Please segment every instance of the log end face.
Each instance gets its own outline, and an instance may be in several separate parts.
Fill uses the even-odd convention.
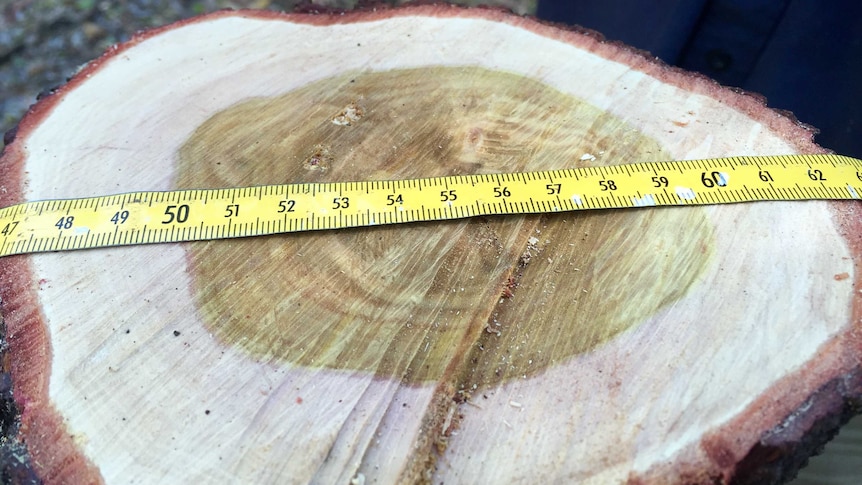
[[[320,263],[325,262],[333,283],[338,284],[341,273],[347,274],[352,282],[346,290],[334,284],[335,292],[327,297],[329,302],[330,321],[343,324],[349,316],[357,314],[356,308],[348,304],[360,294],[375,304],[393,295],[407,295],[412,289],[403,286],[417,283],[412,273],[401,276],[402,286],[396,285],[394,276],[378,264],[393,255],[392,248],[398,246],[396,239],[384,231],[371,230],[366,234],[353,234],[342,237],[322,238],[318,236],[298,239],[298,245],[310,250],[305,261],[297,260],[295,254],[285,255],[284,245],[274,240],[259,246],[281,258],[286,263],[281,267],[273,268],[271,263],[247,257],[253,252],[241,249],[230,254],[209,249],[205,242],[191,250],[190,267],[198,273],[199,297],[204,307],[221,298],[216,296],[208,297],[206,293],[214,294],[223,291],[231,292],[226,300],[246,299],[245,307],[236,312],[241,327],[234,336],[223,333],[219,336],[225,341],[236,342],[250,331],[261,327],[259,298],[248,298],[252,293],[241,288],[232,290],[216,281],[216,276],[224,274],[223,267],[225,262],[246,260],[234,276],[271,274],[272,286],[267,289],[256,289],[257,294],[271,292],[269,299],[280,301],[282,306],[276,310],[285,314],[299,310],[299,303],[318,301],[328,288],[312,285],[303,286],[298,293],[290,294],[290,288],[284,287],[284,281],[297,275],[288,273],[300,266],[309,274],[319,276]],[[23,410],[22,427],[29,434],[28,442],[37,460],[45,466],[45,477],[69,476],[81,484],[100,480],[98,471],[76,453],[75,438],[65,433],[62,421],[50,406],[46,388],[48,361],[50,357],[50,345],[37,309],[36,291],[32,286],[34,278],[26,263],[26,258],[11,258],[0,262],[0,287],[5,293],[0,294],[10,331],[10,345],[15,347],[14,356],[28,355],[28,359],[16,358],[16,384],[21,390],[16,399]],[[277,342],[283,335],[304,335],[312,339],[319,339],[319,345],[297,362],[302,365],[320,365],[312,360],[324,354],[332,357],[327,365],[332,366],[332,362],[347,363],[350,370],[375,373],[385,378],[399,377],[409,384],[419,384],[438,379],[442,376],[451,377],[446,358],[451,358],[452,350],[470,339],[461,334],[454,337],[441,334],[433,359],[420,361],[430,365],[411,372],[404,372],[411,356],[407,355],[406,360],[393,359],[393,351],[386,355],[386,350],[409,348],[414,351],[421,350],[425,343],[423,334],[412,332],[410,336],[399,326],[410,321],[410,312],[385,315],[375,314],[368,309],[360,326],[345,331],[345,327],[333,326],[329,335],[323,337],[297,333],[306,329],[286,331],[282,328],[273,334],[263,335],[245,344],[248,353],[259,358],[289,361],[283,352],[284,348],[297,348]],[[429,238],[429,233],[416,230],[407,239],[442,250],[441,265],[428,273],[421,286],[432,296],[455,289],[455,311],[469,309],[477,315],[492,307],[504,285],[508,284],[504,266],[495,266],[498,248],[514,261],[524,254],[521,250],[529,240],[531,227],[523,225],[513,229],[502,224],[488,224],[467,230],[460,226],[446,233],[454,237]],[[452,126],[440,126],[420,138],[428,142],[427,146],[401,151],[403,144],[398,140],[396,149],[372,175],[391,176],[398,162],[413,157],[419,152],[433,152],[443,150],[442,154],[462,161],[462,165],[434,167],[443,174],[460,173],[491,167],[494,171],[504,166],[507,170],[521,169],[519,154],[507,153],[507,147],[518,146],[521,142],[505,138],[518,134],[519,130],[500,129],[486,125],[474,124],[455,131],[459,136],[452,136]],[[255,179],[247,174],[236,176],[226,167],[213,167],[211,172],[201,171],[194,176],[200,177],[213,176],[220,179],[194,178],[188,170],[183,183],[197,186],[202,184],[215,187],[222,183],[227,186],[294,181],[298,179],[316,181],[340,171],[338,166],[350,157],[350,148],[376,153],[389,148],[381,144],[370,146],[355,141],[340,149],[335,141],[320,139],[308,145],[293,169],[277,173],[256,173],[255,167],[249,171],[262,179]],[[715,470],[715,474],[696,472],[686,475],[685,482],[705,483],[725,479],[733,473],[734,467],[745,470],[758,459],[770,459],[782,442],[796,438],[785,437],[764,445],[762,441],[745,457],[744,446],[729,438],[730,434],[717,434],[705,440],[700,450]],[[693,91],[715,89],[711,94],[766,120],[765,122],[806,152],[818,149],[811,142],[811,132],[780,115],[771,115],[761,101],[754,99],[742,100],[725,89],[695,77],[688,78],[672,73],[664,76],[668,82],[680,84]],[[3,153],[0,169],[9,167],[11,171],[0,171],[4,176],[3,183],[10,181],[9,190],[0,194],[0,201],[16,202],[20,199],[23,182],[20,172],[25,154],[23,142],[32,126],[38,123],[51,108],[56,98],[49,97],[34,108],[23,123],[18,133],[10,136],[10,144]],[[336,110],[326,113],[324,126],[329,130],[357,130],[374,117],[383,114],[369,96],[363,98],[361,93],[340,100]],[[462,288],[470,288],[470,282],[457,280],[458,269],[463,272],[467,267],[479,274],[494,274],[484,282],[491,282],[493,289],[482,309],[475,309],[475,303],[468,298],[457,296]],[[633,319],[619,324],[612,333],[584,339],[560,360],[567,358],[571,355],[590,351],[636,323]],[[705,247],[692,245],[684,256],[693,259],[692,269],[686,273],[688,282],[698,277],[702,265],[706,264],[711,250],[708,243]],[[818,419],[827,419],[837,404],[831,402],[820,407],[824,411],[816,415],[801,415],[793,419],[793,430],[816,429]],[[378,323],[390,318],[393,339],[375,350],[374,343],[380,336],[375,327],[366,326],[367,321]],[[527,373],[538,374],[541,370],[520,367],[502,377],[490,373],[486,384],[495,384],[502,380],[519,377]],[[479,242],[488,246],[482,246],[488,257],[465,265],[465,260]],[[223,307],[203,308],[213,326],[217,328],[217,319],[225,314]],[[627,261],[610,254],[606,268],[608,273],[620,272],[620,261]],[[362,252],[357,259],[346,258],[344,247],[362,247]],[[544,33],[552,32],[553,28],[527,22],[524,27]],[[483,156],[489,153],[501,154],[503,162],[483,163]],[[691,241],[700,242],[711,238],[710,230],[704,229]],[[663,295],[666,299],[657,302],[652,308],[670,303],[682,295]],[[369,167],[359,166],[353,173],[360,178],[368,178]],[[579,38],[577,42],[589,44],[591,49],[616,50],[616,46],[593,45]],[[645,62],[640,68],[650,73],[662,75],[653,64]],[[288,130],[280,132],[281,138],[270,140],[277,145],[292,136]],[[331,23],[335,20],[327,17],[309,17],[309,22]],[[428,118],[430,107],[413,112],[419,119]],[[391,137],[399,135],[409,138],[409,132],[386,129]],[[601,240],[594,235],[586,246],[599,247]],[[646,477],[631,476],[631,483],[649,482]],[[358,14],[350,20],[369,20],[377,17]],[[396,256],[409,260],[411,251],[403,250]],[[353,265],[360,260],[366,268],[357,272]],[[479,15],[498,19],[501,14],[490,12]],[[349,351],[344,349],[342,338],[350,339]],[[606,327],[609,322],[599,319],[596,328]],[[552,274],[553,263],[549,261],[543,268]],[[298,296],[288,303],[298,303],[295,308],[284,303],[288,298]],[[396,290],[381,293],[376,285]],[[412,302],[403,301],[404,305],[398,311],[407,310]],[[534,264],[532,270],[541,275],[540,264]],[[855,225],[849,232],[857,235],[862,233]],[[96,63],[87,68],[93,73],[100,65]],[[569,39],[571,33],[551,34]],[[559,330],[556,326],[549,329],[548,336]],[[319,321],[312,316],[306,315],[305,321]],[[516,297],[526,297],[526,283],[522,293]],[[619,248],[623,252],[636,244]],[[536,294],[544,290],[536,284]],[[548,139],[530,137],[545,143]],[[549,258],[550,253],[545,253],[541,258]],[[610,229],[611,236],[620,236]],[[333,256],[341,250],[342,257]],[[588,150],[595,153],[599,146]],[[493,372],[495,368],[490,367],[484,370]],[[520,18],[510,22],[525,22]],[[472,325],[471,330],[483,328]],[[598,299],[590,304],[601,304]],[[81,75],[75,79],[82,80],[85,76]],[[373,283],[369,279],[369,274],[374,277]],[[349,338],[344,337],[345,333],[352,334]],[[371,354],[361,354],[369,349]],[[632,62],[628,56],[624,62]],[[399,228],[400,235],[406,230]],[[683,77],[690,81],[679,81]],[[347,79],[340,79],[347,85]],[[556,253],[552,259],[558,260]],[[741,459],[739,466],[734,464]],[[589,137],[596,134],[588,132]]]
[[[33,279],[28,256],[14,256],[0,260],[0,298],[8,348],[9,365],[4,365],[4,370],[8,370],[13,386],[12,393],[19,416],[18,438],[27,448],[31,460],[23,466],[25,470],[31,467],[42,480],[72,483],[101,483],[100,471],[83,456],[75,440],[66,430],[63,419],[54,407],[48,394],[49,371],[52,357],[50,337],[39,308],[38,298],[32,286]]]
[[[335,234],[308,233],[281,237],[190,245],[189,264],[195,283],[195,299],[208,326],[228,346],[238,345],[254,359],[373,373],[415,384],[438,381],[450,369],[454,348],[483,348],[470,372],[471,385],[492,385],[501,380],[518,379],[595,348],[682,297],[706,268],[712,253],[713,234],[702,208],[654,212],[574,214],[365,229]],[[277,98],[261,98],[235,105],[207,120],[180,149],[178,186],[216,188],[275,183],[389,179],[556,168],[595,162],[668,157],[657,143],[587,103],[524,77],[473,67],[438,67],[343,75],[319,81]],[[388,354],[412,348],[418,344],[420,350],[408,367]],[[502,366],[488,362],[516,349],[521,358]],[[684,237],[677,234],[679,226],[688,228]],[[274,307],[260,306],[260,301],[274,302]]]

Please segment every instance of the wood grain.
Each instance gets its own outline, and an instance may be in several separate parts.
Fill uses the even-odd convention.
[[[263,361],[281,360],[306,366],[360,370],[418,383],[439,380],[452,364],[453,355],[469,354],[482,329],[496,336],[504,322],[531,321],[529,332],[551,336],[570,322],[570,303],[579,301],[586,318],[565,343],[539,338],[516,363],[509,361],[503,372],[494,359],[483,359],[482,381],[537,372],[549,364],[589,350],[683,295],[686,285],[661,285],[662,278],[692,281],[703,268],[711,238],[701,209],[684,211],[634,212],[597,215],[493,218],[484,221],[355,231],[198,244],[191,249],[190,266],[197,289],[196,299],[215,336]],[[606,135],[625,129],[625,124],[576,99],[523,77],[475,68],[436,68],[350,74],[320,81],[275,99],[257,99],[229,108],[202,125],[180,151],[178,187],[230,187],[276,183],[416,177],[565,167],[586,164],[581,154],[596,152],[604,160],[632,160],[663,156],[656,142],[633,135],[623,144]],[[524,273],[533,255],[539,256],[551,239],[568,242],[551,253],[561,255],[564,269]],[[686,240],[666,240],[679,225],[693,228]],[[516,294],[520,304],[495,309],[502,294]],[[551,290],[573,298],[545,297],[548,306],[535,316],[536,304]],[[609,311],[624,303],[637,310],[628,315]],[[350,106],[356,113],[348,126],[339,120]],[[260,301],[279,301],[275,308],[260,307]],[[526,336],[506,330],[515,341]],[[390,355],[393,351],[406,356],[403,360]],[[572,145],[571,138],[590,141]],[[496,337],[483,346],[494,347]]]
[[[826,400],[823,386],[858,375],[858,207],[812,201],[500,218],[240,240],[47,254],[0,260],[2,301],[24,434],[42,476],[57,482],[173,481],[340,482],[354,480],[460,482],[527,481],[703,483],[739,478],[750,452],[773,442],[792,446],[815,422],[858,393],[852,385]],[[805,128],[749,97],[655,63],[626,48],[495,11],[430,6],[329,17],[224,12],[143,35],[98,61],[30,113],[2,157],[2,202],[186,187],[448,175],[658,160],[820,151]]]

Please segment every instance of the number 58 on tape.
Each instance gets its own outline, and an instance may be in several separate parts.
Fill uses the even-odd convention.
[[[236,188],[138,192],[82,198],[26,202],[0,209],[0,256],[49,251],[257,236],[293,232],[464,218],[476,216],[664,206],[722,204],[758,201],[779,201],[823,199],[859,199],[862,192],[862,161],[838,155],[784,155],[641,163],[534,172],[465,175],[419,179],[290,184]]]

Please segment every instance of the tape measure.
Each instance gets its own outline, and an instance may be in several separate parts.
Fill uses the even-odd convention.
[[[840,155],[789,155],[781,156],[748,156],[716,159],[643,163],[534,172],[465,175],[417,179],[276,185],[239,188],[140,192],[85,198],[27,202],[0,209],[0,256],[28,253],[142,244],[206,240],[426,221],[437,221],[487,215],[519,214],[661,206],[724,204],[755,201],[780,201],[822,199],[859,199],[862,192],[862,161]]]

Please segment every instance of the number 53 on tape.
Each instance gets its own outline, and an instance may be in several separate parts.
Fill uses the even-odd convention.
[[[26,202],[0,209],[0,256],[39,252],[140,244],[206,240],[388,224],[455,219],[484,215],[522,214],[601,209],[823,199],[859,199],[862,192],[862,161],[838,155],[781,155],[628,164],[548,171],[470,175],[399,180],[293,184],[236,188],[138,192],[82,198]]]

